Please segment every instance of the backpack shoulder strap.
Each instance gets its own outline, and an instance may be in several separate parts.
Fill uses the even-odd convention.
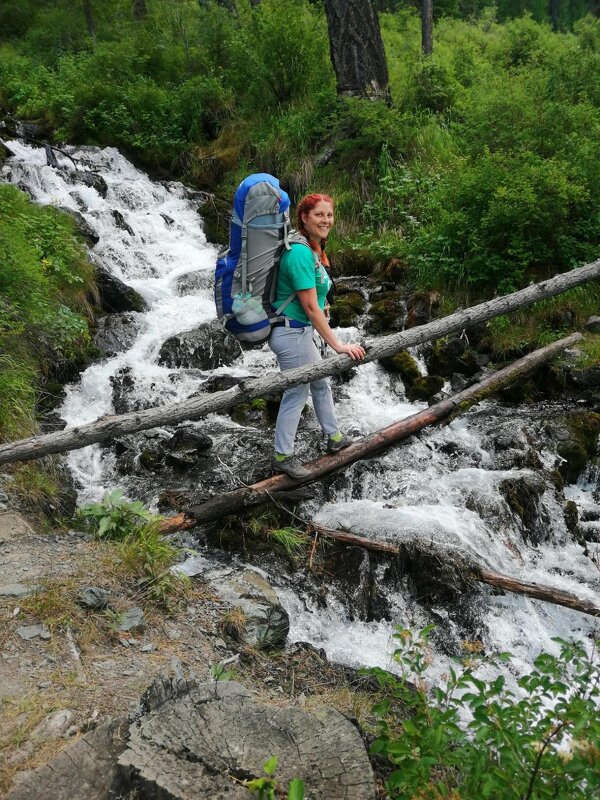
[[[300,244],[306,247],[310,250],[313,255],[315,262],[315,267],[320,264],[320,260],[318,254],[311,248],[307,238],[303,235],[297,231],[292,229],[289,233],[286,240],[286,249],[290,249],[292,244]]]

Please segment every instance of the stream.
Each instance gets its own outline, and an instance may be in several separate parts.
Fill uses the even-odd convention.
[[[566,410],[559,402],[515,407],[487,401],[447,426],[429,429],[380,457],[357,463],[300,506],[302,516],[321,524],[396,543],[418,540],[425,551],[429,542],[451,553],[466,553],[481,565],[519,579],[559,587],[600,604],[598,467],[591,463],[576,484],[559,489],[549,476],[561,463],[552,440],[544,437],[544,424]],[[165,341],[215,318],[211,281],[217,249],[206,241],[196,198],[179,182],[153,182],[113,148],[66,147],[78,169],[101,175],[107,186],[105,198],[94,187],[79,182],[72,161],[57,153],[59,169],[46,165],[45,150],[14,141],[7,143],[16,155],[5,162],[0,177],[26,190],[35,201],[80,213],[100,238],[90,252],[91,260],[139,292],[149,306],[146,312],[127,312],[127,348],[93,363],[67,391],[59,413],[68,426],[83,424],[115,411],[115,397],[126,403],[127,410],[182,401],[200,390],[210,376],[260,375],[277,368],[269,347],[246,352],[232,364],[209,370],[186,365],[178,369],[158,362]],[[435,682],[464,640],[480,640],[486,652],[510,651],[514,657],[510,670],[513,676],[527,670],[540,650],[559,651],[553,637],[584,639],[591,644],[600,626],[592,617],[562,607],[477,586],[463,598],[455,592],[421,592],[418,575],[403,575],[391,582],[383,564],[373,567],[386,598],[386,618],[367,620],[356,614],[341,592],[332,590],[321,603],[300,583],[278,573],[268,575],[291,619],[290,641],[306,641],[325,650],[329,659],[347,664],[393,668],[390,657],[394,624],[410,627],[437,624],[430,677]],[[159,508],[167,493],[178,491],[194,501],[215,488],[227,489],[250,476],[266,477],[273,432],[263,421],[214,414],[194,426],[212,438],[210,456],[187,472],[179,464],[152,469],[152,456],[173,431],[152,430],[107,446],[95,445],[69,453],[68,460],[82,504],[101,499],[105,492],[120,485],[129,496]],[[380,366],[372,363],[353,370],[350,379],[333,381],[341,429],[363,435],[417,412],[424,404],[407,402],[401,383]],[[307,458],[323,445],[313,414],[302,417],[300,454]],[[567,526],[564,506],[569,499],[577,505],[589,554]],[[507,487],[529,487],[525,512],[519,516],[507,498]],[[221,557],[205,548],[194,563],[215,565]],[[355,339],[362,331],[345,328],[339,338]]]

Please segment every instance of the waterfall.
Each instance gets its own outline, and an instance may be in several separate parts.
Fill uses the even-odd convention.
[[[465,553],[482,565],[527,580],[554,586],[600,602],[600,570],[568,531],[563,510],[565,498],[576,502],[590,531],[597,539],[600,510],[596,499],[597,474],[589,471],[577,486],[569,486],[562,496],[549,480],[536,496],[535,542],[524,536],[523,524],[506,500],[506,481],[539,481],[543,470],[508,462],[506,454],[529,446],[521,430],[543,418],[544,409],[502,409],[493,401],[489,401],[443,428],[432,429],[370,461],[355,464],[332,484],[335,500],[306,502],[302,512],[318,523],[397,543],[418,539],[426,550],[428,541],[450,552]],[[46,165],[45,151],[14,140],[8,144],[15,155],[2,166],[2,179],[24,188],[37,203],[58,206],[80,213],[101,238],[90,252],[91,259],[140,293],[148,304],[148,311],[131,313],[135,327],[132,346],[117,355],[91,365],[68,390],[60,415],[72,427],[114,412],[111,378],[128,368],[134,396],[147,406],[182,401],[198,390],[205,377],[192,370],[176,370],[158,364],[158,352],[166,339],[215,318],[210,282],[216,251],[205,239],[196,203],[182,184],[153,182],[113,148],[67,147],[70,158],[58,154],[58,169]],[[271,577],[291,615],[290,637],[324,647],[330,658],[354,665],[390,665],[390,638],[394,623],[412,627],[436,622],[451,651],[466,633],[482,641],[485,652],[510,651],[515,655],[515,672],[527,668],[540,650],[558,651],[552,637],[592,639],[598,626],[583,614],[546,603],[482,588],[470,596],[468,612],[457,604],[432,606],[414,585],[409,595],[397,588],[386,597],[393,621],[357,621],[336,595],[330,595],[326,608],[318,607],[309,596],[276,575]],[[421,406],[407,401],[396,380],[373,362],[355,370],[352,378],[336,387],[336,405],[343,429],[366,434],[416,412]],[[93,445],[67,456],[82,502],[100,499],[106,490],[122,484],[132,497],[138,484],[119,473],[117,455],[113,447]],[[218,370],[219,374],[258,375],[277,368],[274,356],[266,346],[243,354],[243,360]],[[244,434],[270,439],[273,432],[233,423],[228,417],[212,420],[221,427],[223,443]],[[539,463],[548,470],[557,467],[560,458],[549,445],[539,444]],[[82,170],[101,176],[106,184],[105,196],[79,179]],[[177,280],[190,272],[206,276],[182,297]],[[244,451],[231,455],[229,466],[234,472],[244,459]],[[441,657],[432,668],[434,681],[447,662]],[[152,476],[155,503],[161,488],[159,475]],[[348,328],[339,337],[354,340],[360,332]],[[498,446],[500,435],[512,436],[510,448]],[[308,431],[316,432],[314,419],[303,423]],[[384,586],[386,577],[381,570],[376,579]]]

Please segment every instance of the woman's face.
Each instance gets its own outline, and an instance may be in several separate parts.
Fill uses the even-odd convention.
[[[320,200],[313,209],[306,213],[302,214],[302,219],[309,237],[312,240],[318,242],[322,239],[326,239],[334,222],[334,214],[332,204],[324,200]]]

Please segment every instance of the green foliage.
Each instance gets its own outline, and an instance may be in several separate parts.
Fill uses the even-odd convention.
[[[435,688],[431,697],[424,684],[424,674],[428,664],[427,642],[433,626],[428,626],[418,634],[400,628],[394,636],[399,645],[393,656],[401,671],[400,678],[381,670],[371,670],[388,696],[373,709],[380,718],[380,734],[372,746],[372,752],[385,755],[395,768],[386,781],[389,796],[394,798],[469,799],[474,797],[502,799],[559,798],[574,800],[594,797],[600,788],[597,760],[599,755],[600,729],[597,706],[600,695],[600,671],[595,652],[590,658],[582,645],[555,639],[561,648],[558,657],[543,652],[536,658],[532,671],[519,679],[519,696],[508,689],[502,675],[488,682],[475,675],[477,665],[495,663],[473,654],[457,668],[451,668],[443,684]],[[396,722],[391,712],[400,705],[404,716]],[[502,653],[497,659],[506,660],[509,656]]]
[[[76,241],[72,220],[52,208],[40,208],[30,203],[25,195],[12,186],[0,185],[0,350],[2,361],[0,376],[0,437],[8,439],[33,432],[35,420],[36,383],[49,374],[59,375],[64,364],[80,357],[89,343],[87,293],[93,285],[93,273],[82,246]]]
[[[274,800],[281,795],[277,790],[277,785],[274,776],[278,762],[278,757],[274,756],[263,765],[264,776],[257,778],[244,781],[244,785],[252,792],[256,792],[259,800]],[[304,782],[299,779],[292,779],[289,784],[287,798],[287,800],[304,800]]]
[[[306,533],[293,527],[288,526],[283,528],[268,530],[268,535],[274,540],[280,544],[290,556],[298,555],[306,552],[309,540]]]
[[[149,602],[169,607],[173,598],[184,594],[188,586],[188,578],[175,574],[170,569],[180,556],[180,551],[163,538],[158,527],[158,519],[139,501],[128,501],[120,488],[105,494],[103,501],[82,507],[79,512],[79,518],[92,529],[99,539],[118,541],[121,565],[127,573],[137,578],[137,585]]]
[[[106,493],[102,501],[98,503],[89,504],[81,508],[79,513],[80,519],[90,526],[98,538],[103,538],[123,541],[155,520],[154,515],[147,511],[141,501],[130,501],[125,498],[123,490],[116,489]]]

